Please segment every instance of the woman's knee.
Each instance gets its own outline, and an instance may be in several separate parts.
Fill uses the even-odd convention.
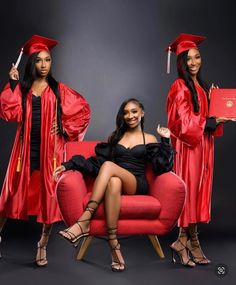
[[[106,169],[106,170],[111,168],[115,165],[116,165],[114,162],[110,161],[105,161],[102,165],[100,169],[103,169],[101,170],[105,169]]]
[[[111,177],[109,181],[107,189],[107,193],[111,195],[120,195],[121,193],[122,186],[122,182],[120,178],[116,177]]]
[[[99,174],[109,174],[111,175],[114,171],[114,166],[116,166],[116,164],[111,161],[105,161],[102,165],[100,169]]]

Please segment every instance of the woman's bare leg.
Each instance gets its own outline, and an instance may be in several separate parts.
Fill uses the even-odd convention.
[[[106,220],[107,225],[108,237],[109,244],[111,248],[112,258],[112,265],[111,263],[112,270],[117,271],[123,271],[125,267],[124,266],[124,260],[121,254],[119,241],[118,243],[116,232],[117,234],[117,225],[119,217],[120,212],[121,200],[122,186],[122,182],[120,178],[116,177],[112,177],[109,182],[107,188],[105,195],[105,200],[104,200]]]
[[[109,182],[112,177],[118,177],[122,183],[122,187],[123,191],[127,194],[135,194],[136,190],[136,179],[134,175],[128,171],[112,162],[106,160],[101,167],[98,175],[95,181],[90,201],[96,201],[98,204],[102,201],[105,195]],[[86,210],[79,218],[79,221],[84,221],[79,223],[80,226],[76,223],[68,229],[59,233],[70,240],[73,240],[73,237],[80,235],[82,231],[85,233],[89,231],[89,228],[91,216],[91,211]],[[91,208],[96,211],[97,205],[95,202],[93,202],[88,205],[88,208]]]
[[[108,226],[113,228],[118,226],[117,225],[118,219],[119,218],[121,202],[122,182],[120,178],[116,177],[112,177],[109,182],[106,190],[104,204],[105,208],[106,222]]]
[[[50,232],[51,234],[52,226],[54,225],[50,224],[43,224],[41,237],[37,245],[37,252],[35,261],[37,265],[38,266],[42,267],[47,265],[48,263],[46,256],[46,247],[48,243]]]

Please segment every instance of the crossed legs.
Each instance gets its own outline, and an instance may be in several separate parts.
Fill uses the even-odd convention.
[[[124,270],[124,262],[120,250],[120,246],[117,240],[116,234],[117,230],[117,226],[120,210],[121,192],[130,195],[135,194],[136,190],[136,179],[133,174],[112,162],[108,161],[103,164],[95,181],[92,193],[91,198],[84,212],[76,223],[67,229],[58,233],[71,242],[77,241],[77,237],[88,235],[89,231],[91,217],[97,208],[98,204],[104,199],[104,203],[108,233],[109,246],[110,245],[112,252],[112,269],[115,271],[120,271]]]

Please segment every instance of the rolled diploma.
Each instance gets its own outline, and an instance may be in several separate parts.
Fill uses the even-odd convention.
[[[23,48],[22,48],[20,53],[14,66],[16,68],[18,68],[18,66],[20,62],[23,52]]]

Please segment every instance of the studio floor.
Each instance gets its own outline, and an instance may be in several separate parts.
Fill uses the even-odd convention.
[[[171,264],[171,253],[169,249],[169,244],[174,240],[178,229],[174,229],[168,236],[158,238],[165,254],[165,258],[161,259],[156,254],[148,238],[144,236],[123,237],[120,239],[122,252],[126,262],[126,270],[121,273],[115,273],[110,270],[110,253],[107,241],[103,238],[94,238],[86,253],[84,261],[75,261],[76,249],[62,239],[56,234],[58,230],[64,227],[63,223],[55,224],[48,247],[48,259],[49,265],[45,268],[37,268],[33,262],[35,254],[37,241],[41,230],[37,224],[30,222],[19,222],[11,221],[5,226],[2,236],[1,250],[2,254],[0,261],[0,284],[15,285],[13,284],[21,285],[25,284],[42,285],[54,284],[61,285],[88,285],[92,284],[101,285],[108,285],[106,284],[118,285],[143,284],[148,285],[163,284],[167,285],[176,284],[180,285],[197,284],[211,285],[220,284],[231,285],[235,284],[236,276],[236,241],[234,235],[222,234],[212,234],[209,232],[201,233],[204,238],[202,245],[212,262],[209,266],[198,266],[193,269],[184,267],[178,264]]]

